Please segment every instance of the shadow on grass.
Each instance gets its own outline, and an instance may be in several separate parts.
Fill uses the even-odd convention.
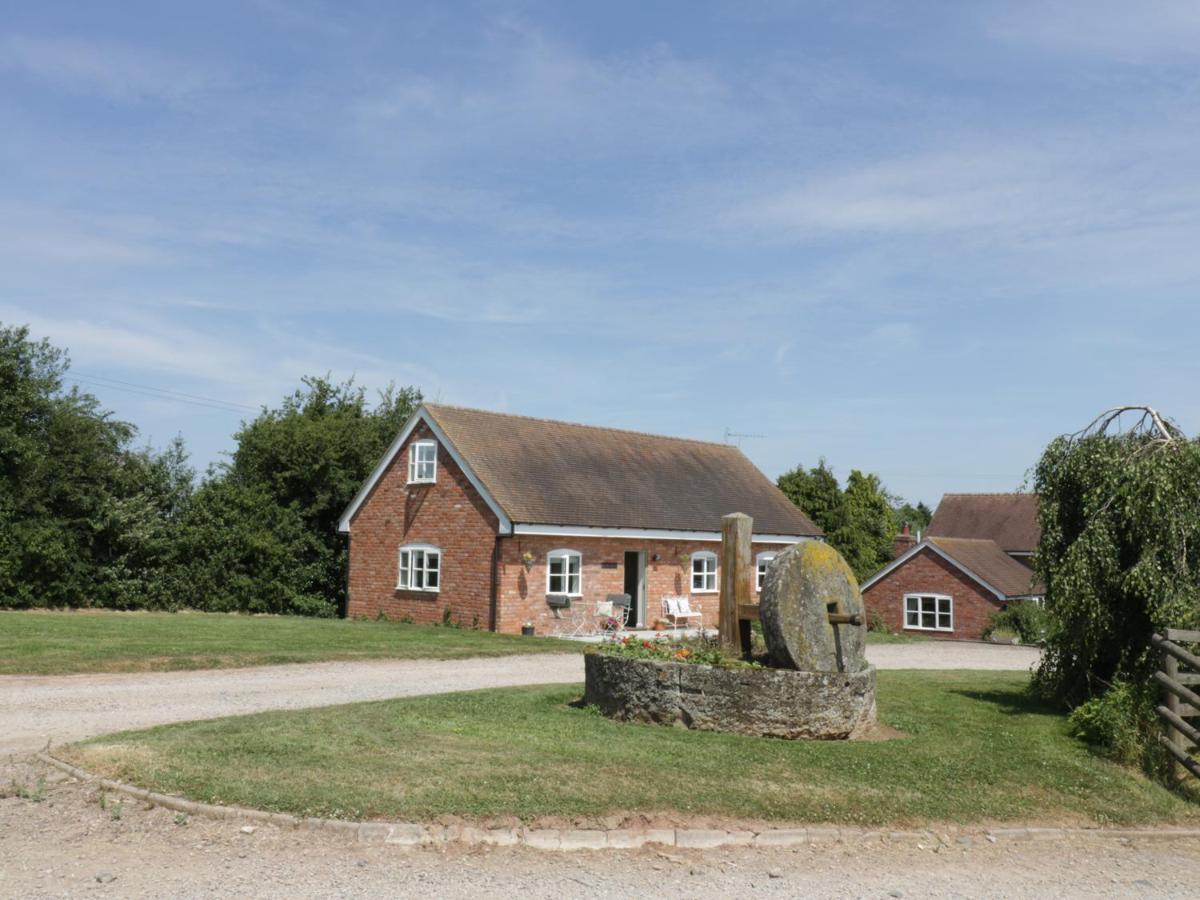
[[[1007,715],[1062,715],[1063,710],[1052,702],[1036,695],[1031,689],[973,690],[952,689],[948,692],[979,702],[986,703],[994,706]]]

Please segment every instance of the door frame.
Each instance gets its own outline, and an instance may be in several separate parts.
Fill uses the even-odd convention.
[[[637,583],[637,588],[631,599],[631,604],[636,614],[637,628],[650,628],[652,623],[648,623],[646,606],[647,594],[647,552],[643,550],[625,550],[623,558],[624,574],[628,575],[629,558],[630,554],[636,554],[635,572]]]

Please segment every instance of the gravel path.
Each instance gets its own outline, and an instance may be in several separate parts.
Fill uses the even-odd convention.
[[[202,898],[236,896],[271,898],[323,897],[588,897],[826,897],[835,898],[1008,897],[1012,898],[1195,897],[1200,848],[1194,840],[1072,838],[1064,840],[990,844],[979,837],[964,843],[951,836],[944,844],[906,840],[866,844],[825,844],[793,849],[654,850],[559,853],[517,848],[402,849],[394,846],[352,844],[332,835],[259,825],[247,834],[236,820],[177,819],[172,812],[110,797],[101,805],[99,792],[45,766],[0,764],[0,897],[159,897]],[[47,779],[40,803],[11,795],[10,780],[33,787],[39,778]]]
[[[582,657],[576,653],[453,660],[417,660],[340,662],[197,671],[102,675],[0,676],[0,754],[40,749],[49,740],[58,744],[105,732],[275,709],[292,709],[436,693],[530,684],[582,682]],[[927,668],[1028,669],[1037,658],[1037,650],[1013,646],[922,642],[870,646],[867,656],[880,668]]]

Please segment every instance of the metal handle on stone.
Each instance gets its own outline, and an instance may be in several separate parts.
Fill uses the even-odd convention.
[[[832,612],[828,614],[828,621],[832,624],[836,625],[845,624],[860,626],[864,623],[860,614],[852,614],[834,613]]]

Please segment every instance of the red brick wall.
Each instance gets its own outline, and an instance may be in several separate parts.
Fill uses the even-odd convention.
[[[1001,608],[1001,603],[994,596],[930,549],[926,548],[864,591],[863,598],[868,620],[878,615],[893,632],[954,639],[980,639],[993,613]],[[947,595],[953,598],[953,632],[905,629],[904,594],[923,593]]]
[[[381,613],[392,620],[409,616],[418,623],[441,622],[444,608],[450,608],[453,619],[469,627],[477,618],[480,628],[490,627],[492,561],[499,521],[439,442],[436,480],[434,484],[407,485],[409,443],[432,436],[422,422],[401,449],[351,523],[348,616],[374,618]],[[427,543],[442,549],[440,592],[397,590],[399,547],[409,543]]]
[[[532,622],[538,634],[552,633],[565,623],[555,620],[553,612],[547,605],[547,554],[558,549],[576,550],[581,554],[582,588],[582,602],[586,609],[609,594],[624,592],[624,552],[646,551],[646,618],[649,624],[661,616],[663,596],[689,594],[694,609],[699,602],[706,627],[716,627],[718,619],[719,593],[691,593],[691,563],[680,565],[680,556],[706,550],[719,554],[721,543],[714,541],[639,540],[619,538],[580,538],[519,535],[502,539],[499,575],[499,631],[517,632],[525,622]],[[755,544],[752,553],[785,549],[786,545]],[[528,567],[522,558],[527,551],[534,557]]]

